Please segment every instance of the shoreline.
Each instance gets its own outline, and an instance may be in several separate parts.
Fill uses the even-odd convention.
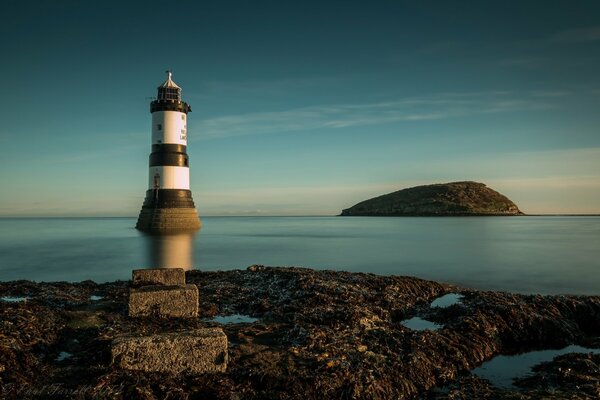
[[[497,387],[469,372],[497,355],[560,347],[574,344],[593,349],[600,348],[600,296],[568,295],[526,295],[472,289],[410,277],[299,268],[252,266],[245,270],[203,272],[195,270],[186,273],[188,283],[196,284],[200,291],[200,317],[193,320],[165,320],[127,317],[128,280],[98,284],[93,281],[36,283],[29,281],[0,282],[0,296],[27,296],[28,300],[17,302],[0,301],[2,327],[0,331],[0,379],[3,398],[23,398],[22,386],[43,389],[57,384],[68,394],[85,387],[89,395],[101,395],[107,398],[153,398],[145,396],[184,398],[183,394],[220,398],[276,398],[285,395],[291,398],[450,398],[449,394],[474,398],[484,393],[501,398],[518,396],[561,398],[577,394],[592,397],[600,388],[600,378],[585,371],[585,364],[600,363],[600,355],[571,355],[555,360],[553,364],[571,368],[572,376],[553,376],[550,367],[541,370],[511,389]],[[114,337],[120,333],[137,334],[180,330],[208,326],[222,326],[230,342],[228,372],[215,375],[168,375],[120,370],[111,364],[109,347]],[[415,317],[440,325],[438,330],[417,330],[406,327],[403,322]],[[252,322],[224,324],[213,321],[213,317],[233,314],[255,318]],[[451,293],[461,295],[461,301],[444,307],[431,306],[433,301]]]

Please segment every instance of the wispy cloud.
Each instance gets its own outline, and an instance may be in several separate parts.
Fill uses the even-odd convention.
[[[563,190],[582,189],[590,189],[600,190],[600,181],[597,176],[547,176],[549,177],[526,178],[489,179],[486,182],[491,186],[495,185],[505,187],[509,187],[513,189],[558,189]]]
[[[208,139],[244,135],[248,135],[319,129],[332,129],[400,122],[435,120],[480,114],[529,110],[548,108],[555,106],[546,99],[542,100],[540,95],[529,93],[517,94],[504,91],[475,93],[442,93],[426,97],[407,98],[390,101],[364,104],[343,104],[314,106],[274,112],[264,112],[224,116],[203,120],[190,134],[192,139],[203,138]]]
[[[567,56],[564,51],[567,47],[571,47],[575,44],[594,46],[600,39],[600,26],[591,26],[563,30],[535,38],[503,43],[498,49],[499,59],[495,62],[501,66],[521,70],[550,70],[554,68],[580,67],[596,62],[594,49],[584,49],[580,51],[570,51]],[[509,48],[508,54],[504,51]]]
[[[142,149],[147,149],[148,145],[140,143],[135,145],[125,145],[105,147],[92,151],[82,152],[80,151],[74,152],[68,155],[60,154],[52,157],[52,161],[57,164],[66,163],[74,163],[91,161],[92,160],[105,159],[141,150]]]
[[[502,59],[499,62],[500,65],[508,67],[521,68],[526,68],[528,69],[537,68],[545,64],[545,60],[539,57],[533,57],[527,56],[529,57],[510,57]]]
[[[342,75],[335,76],[315,77],[302,77],[272,79],[236,81],[225,81],[215,80],[203,82],[202,88],[196,92],[192,92],[186,91],[185,96],[194,99],[207,99],[212,100],[216,94],[231,96],[287,96],[290,92],[312,88],[321,88],[339,84],[349,77]]]
[[[454,53],[461,50],[465,49],[465,43],[460,42],[456,41],[437,41],[429,44],[425,46],[417,52],[417,55],[422,55],[426,56],[433,55],[444,55],[450,53]]]
[[[591,27],[581,28],[565,30],[559,32],[552,37],[552,41],[557,42],[577,42],[596,41],[600,41],[600,26],[595,26]]]
[[[532,90],[531,95],[535,97],[562,97],[567,96],[571,94],[571,92],[563,90],[539,90],[537,91],[533,91]]]

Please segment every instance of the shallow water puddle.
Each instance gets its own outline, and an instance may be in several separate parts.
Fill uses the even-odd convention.
[[[15,296],[17,297],[7,296],[3,296],[5,297],[0,297],[0,300],[6,302],[10,302],[12,303],[25,301],[29,299],[29,297],[21,297]]]
[[[72,357],[73,357],[73,354],[68,352],[61,351],[56,358],[56,361],[59,362],[63,361]]]
[[[419,331],[426,330],[436,330],[441,328],[442,326],[436,323],[418,317],[414,317],[407,320],[402,321],[401,324],[410,329]]]
[[[222,324],[229,324],[248,323],[252,323],[258,321],[258,318],[251,317],[247,315],[235,314],[230,315],[222,316],[217,316],[209,320],[209,322],[216,322]]]
[[[537,364],[544,362],[551,361],[554,357],[572,352],[585,353],[593,352],[594,353],[600,353],[600,349],[587,348],[575,345],[571,345],[561,349],[555,349],[529,352],[512,356],[499,355],[471,371],[471,373],[480,377],[488,380],[498,387],[505,388],[509,388],[513,387],[513,380],[516,378],[524,377],[531,373],[531,368]]]
[[[91,301],[98,301],[103,299],[105,297],[96,295],[91,295],[89,299]]]
[[[463,297],[462,295],[455,293],[449,293],[447,294],[442,296],[434,300],[430,305],[430,307],[433,307],[446,308],[459,303],[462,301]]]

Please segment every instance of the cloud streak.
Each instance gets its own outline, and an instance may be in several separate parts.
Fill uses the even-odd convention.
[[[549,108],[554,106],[550,101],[552,96],[542,96],[530,93],[518,94],[502,91],[494,92],[468,93],[442,93],[428,97],[406,98],[392,101],[362,104],[342,104],[307,107],[275,112],[264,112],[216,117],[202,121],[190,134],[192,139],[210,139],[244,135],[250,135],[321,129],[333,129],[401,122],[436,120],[488,113],[508,112]]]
[[[600,41],[600,25],[591,27],[572,29],[561,31],[556,34],[552,37],[552,41],[556,42],[567,43],[577,42]]]

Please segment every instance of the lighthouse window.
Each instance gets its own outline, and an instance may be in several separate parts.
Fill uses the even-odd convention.
[[[180,101],[180,89],[174,88],[164,88],[160,87],[158,93],[158,99],[161,100],[173,100]]]
[[[158,131],[162,130],[162,124],[157,124],[157,130],[160,130]]]
[[[182,120],[185,120],[185,114],[182,114],[181,117]]]

